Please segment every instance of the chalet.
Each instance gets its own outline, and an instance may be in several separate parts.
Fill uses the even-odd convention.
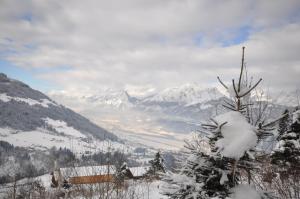
[[[73,184],[91,184],[98,183],[109,182],[113,181],[114,176],[116,172],[116,170],[115,166],[111,165],[103,165],[99,166],[90,166],[78,167],[60,168],[61,176],[70,183]]]

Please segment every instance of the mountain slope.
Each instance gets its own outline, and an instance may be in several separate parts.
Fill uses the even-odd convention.
[[[8,78],[5,74],[1,73],[0,76],[0,135],[3,139],[11,142],[14,144],[18,143],[27,146],[23,143],[28,141],[28,145],[33,147],[37,144],[46,147],[60,143],[60,146],[69,145],[70,140],[75,140],[79,143],[82,142],[88,144],[93,140],[102,141],[104,140],[119,141],[117,136],[91,122],[86,118],[63,106],[58,104],[42,93],[31,88],[27,85],[19,81]],[[37,136],[42,136],[44,139]]]

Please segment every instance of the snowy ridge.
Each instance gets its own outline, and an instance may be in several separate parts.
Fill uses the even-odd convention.
[[[179,87],[171,88],[166,89],[162,91],[151,97],[145,99],[144,101],[147,102],[176,102],[181,104],[185,104],[187,106],[200,103],[203,103],[211,100],[218,99],[224,96],[219,92],[217,88],[208,88],[204,89],[204,88],[196,84],[186,84]]]
[[[110,89],[105,89],[107,90],[103,90],[98,94],[89,96],[85,96],[82,98],[84,98],[88,101],[86,102],[90,102],[98,104],[106,105],[118,108],[124,108],[130,106],[131,106],[128,93],[125,91],[117,91]]]
[[[0,95],[0,99],[1,101],[6,103],[11,101],[22,102],[23,102],[31,106],[37,105],[40,106],[47,108],[50,106],[48,105],[58,106],[57,104],[47,99],[40,99],[39,101],[29,98],[24,98],[8,96],[6,93],[1,93]]]

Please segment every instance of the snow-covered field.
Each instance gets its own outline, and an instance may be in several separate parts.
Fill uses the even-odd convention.
[[[148,182],[144,180],[127,180],[124,187],[118,191],[119,193],[119,197],[116,194],[116,190],[112,189],[108,192],[109,194],[107,198],[111,199],[116,198],[114,199],[120,198],[125,199],[167,199],[167,197],[161,194],[162,188],[162,182],[158,180],[154,181]],[[33,178],[27,178],[17,181],[16,186],[17,184],[17,190],[23,185],[37,181],[45,188],[47,192],[54,193],[58,189],[50,187],[51,183],[51,174],[46,174],[44,175]],[[101,184],[85,185],[74,185],[67,191],[71,194],[72,198],[80,199],[85,198],[80,192],[85,189],[89,190],[92,188],[96,189],[100,187],[105,187],[107,186],[106,182]],[[5,197],[6,192],[10,191],[13,187],[13,183],[7,183],[9,184],[0,185],[0,197]],[[96,191],[88,198],[94,199],[98,199],[100,195]],[[110,185],[110,189],[114,187]]]
[[[66,135],[77,137],[86,138],[86,136],[77,130],[72,127],[68,126],[66,123],[66,122],[58,120],[54,120],[50,118],[46,118],[44,119],[46,123],[46,124],[55,129],[57,132],[62,133]]]
[[[81,133],[72,128],[65,128],[70,131],[62,131],[69,136],[63,136],[43,128],[39,128],[35,130],[31,131],[19,131],[14,129],[6,128],[0,128],[0,135],[1,139],[10,143],[16,146],[26,147],[31,148],[38,149],[42,150],[49,149],[54,146],[58,148],[67,148],[71,150],[78,155],[82,154],[87,151],[92,153],[102,151],[102,152],[113,151],[119,150],[125,153],[131,152],[134,148],[123,144],[118,142],[108,141],[102,141],[95,139],[84,139],[81,137]],[[58,128],[58,132],[65,127],[61,126]]]

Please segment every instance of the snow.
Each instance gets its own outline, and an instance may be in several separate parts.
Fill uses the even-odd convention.
[[[223,185],[224,183],[224,182],[228,181],[227,173],[226,172],[222,170],[222,176],[220,180],[220,184]]]
[[[129,168],[131,172],[133,175],[133,176],[137,177],[139,176],[143,176],[148,171],[149,167],[133,167]]]
[[[110,174],[114,174],[116,173],[116,169],[115,166],[111,165],[103,165],[99,166],[88,166],[78,167],[60,168],[60,170],[61,172],[64,177],[68,177],[85,176],[101,175]]]
[[[261,197],[259,193],[253,188],[248,185],[239,185],[233,189],[232,199],[261,199]]]
[[[239,112],[235,111],[231,111],[224,114],[218,116],[214,119],[220,124],[227,122],[221,129],[221,133],[223,137],[216,142],[216,145],[219,149],[219,151],[223,156],[238,159],[242,157],[246,151],[256,146],[258,138],[255,132],[255,128],[247,122],[246,118]]]
[[[223,95],[216,88],[206,89],[196,84],[186,84],[178,87],[170,88],[169,88],[162,91],[151,97],[145,99],[145,102],[177,102],[181,104],[190,105],[192,105],[205,102],[223,97]]]
[[[111,165],[110,166],[106,165],[102,165],[100,166],[92,166],[76,167],[62,168],[60,169],[63,176],[73,177],[76,176],[89,176],[93,175],[110,174],[115,174],[116,170],[115,166]],[[134,177],[135,176],[143,176],[147,171],[149,167],[131,167],[129,168]]]
[[[124,194],[122,198],[126,198],[151,199],[167,199],[168,197],[160,193],[161,191],[161,186],[162,182],[158,180],[154,181],[133,180],[129,180],[125,182],[128,186],[127,189],[123,192]],[[50,187],[51,183],[51,176],[50,174],[46,174],[44,175],[33,178],[25,178],[18,181],[17,180],[17,185],[21,185],[26,183],[33,182],[38,180],[46,189],[46,191],[53,192],[56,190]],[[86,185],[73,185],[73,188],[71,188],[71,191],[75,191],[84,189],[89,190],[93,189],[96,190],[102,185],[100,184],[90,184]],[[88,198],[95,199],[99,198],[99,193],[100,192],[96,191]],[[11,183],[6,183],[8,184],[0,185],[1,190],[3,191],[3,187],[4,188],[8,186],[13,186],[13,184]],[[116,193],[114,192],[109,192],[112,194],[107,198],[117,198],[119,197],[112,195]],[[83,195],[78,195],[73,197],[71,198],[87,198]],[[4,198],[4,192],[1,192],[0,197],[3,196]],[[103,184],[103,186],[107,186],[107,184]],[[113,189],[112,185],[109,187]],[[122,193],[121,191],[120,194]]]
[[[33,148],[43,150],[49,149],[54,146],[58,148],[67,148],[74,152],[75,154],[79,156],[87,151],[94,153],[95,152],[100,152],[114,151],[118,150],[123,151],[126,153],[132,152],[134,148],[130,146],[126,146],[122,143],[109,141],[102,141],[95,139],[93,139],[88,142],[79,137],[68,137],[54,134],[53,132],[43,128],[38,128],[32,131],[21,131],[9,128],[0,128],[0,139],[6,141],[16,146]]]
[[[298,123],[300,124],[300,110],[298,110],[294,112],[293,115],[293,123],[297,122]]]
[[[77,130],[70,126],[69,127],[65,121],[55,120],[54,120],[50,118],[46,118],[44,119],[46,123],[47,124],[56,130],[57,132],[72,136],[77,137],[86,138],[86,136]]]
[[[54,103],[47,99],[40,99],[40,101],[34,100],[35,99],[25,98],[13,97],[9,96],[5,93],[1,93],[0,96],[0,100],[4,102],[8,102],[13,100],[14,101],[27,103],[28,105],[32,106],[36,105],[41,106],[47,108],[49,107],[49,105],[57,106],[58,105]]]

